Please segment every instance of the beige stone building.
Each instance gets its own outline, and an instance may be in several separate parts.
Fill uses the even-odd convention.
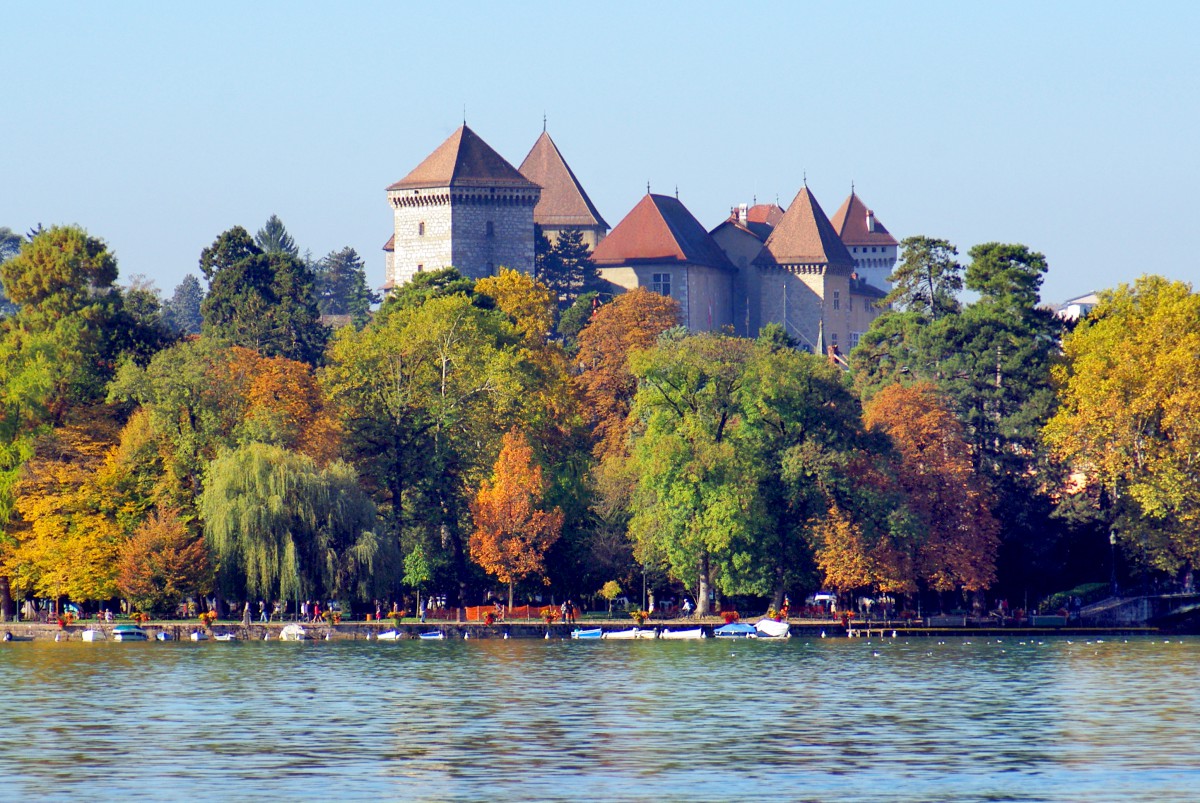
[[[851,194],[833,216],[831,222],[840,239],[850,252],[859,276],[875,287],[886,290],[892,289],[889,279],[897,261],[899,244],[872,212],[855,193],[852,186]]]
[[[562,231],[575,228],[581,232],[583,241],[592,251],[603,240],[609,228],[548,133],[544,130],[519,168],[519,172],[529,180],[542,188],[540,198],[534,210],[534,221],[551,242],[555,242]]]
[[[757,301],[761,291],[759,279],[761,273],[751,265],[776,225],[783,218],[784,210],[776,204],[747,205],[742,204],[732,209],[729,217],[709,233],[737,269],[734,279],[734,333],[744,337],[756,337],[762,325],[761,306]]]
[[[682,306],[685,325],[694,331],[712,331],[733,325],[734,279],[737,270],[725,253],[678,199],[648,193],[594,250],[593,260],[601,277],[615,293],[642,287],[677,299]]]
[[[501,266],[531,274],[534,263],[534,209],[540,199],[540,187],[521,174],[464,124],[409,174],[387,188],[387,198],[394,212],[394,234],[385,247],[387,271],[384,287],[389,288],[408,282],[417,273],[453,266],[467,277],[480,278],[495,274]]]

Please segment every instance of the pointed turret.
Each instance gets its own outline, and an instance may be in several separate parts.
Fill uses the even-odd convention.
[[[544,130],[518,170],[524,177],[542,188],[540,199],[534,211],[534,220],[553,241],[559,232],[569,228],[577,229],[584,233],[584,240],[592,249],[603,239],[609,228],[548,133]]]
[[[860,276],[874,286],[881,288],[891,288],[888,278],[893,270],[898,256],[898,242],[852,189],[851,193],[832,218],[832,225],[849,251]]]
[[[850,274],[854,267],[853,259],[813,195],[805,185],[799,192],[768,238],[754,264],[761,267],[795,267],[808,272]]]
[[[532,187],[536,184],[526,178],[468,127],[464,123],[432,153],[404,178],[388,187],[388,191],[440,187],[483,186]]]

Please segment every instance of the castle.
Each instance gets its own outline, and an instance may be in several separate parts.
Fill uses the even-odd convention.
[[[767,323],[780,322],[788,333],[812,351],[850,351],[877,315],[898,255],[898,242],[853,191],[830,220],[805,184],[786,210],[774,204],[739,205],[715,228],[707,231],[676,197],[647,193],[611,231],[547,132],[543,131],[518,170],[464,124],[403,179],[386,188],[394,216],[393,233],[386,246],[385,290],[404,284],[419,272],[453,266],[471,279],[494,275],[500,267],[533,272],[535,225],[552,241],[565,229],[578,229],[593,252],[593,261],[612,294],[642,286],[679,300],[686,325],[696,332],[726,329],[751,338]]]

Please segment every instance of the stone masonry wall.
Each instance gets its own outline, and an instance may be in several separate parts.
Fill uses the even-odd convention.
[[[534,266],[534,236],[533,209],[537,199],[538,191],[525,191],[492,198],[475,193],[461,197],[455,193],[452,219],[453,265],[466,276],[477,278],[493,275],[502,267],[532,274]],[[492,235],[487,233],[489,221],[492,225]]]
[[[452,265],[451,233],[452,229],[452,217],[447,190],[421,190],[420,203],[416,200],[418,196],[404,197],[405,205],[394,205],[394,255],[392,260],[393,272],[389,278],[395,287],[410,281],[419,269],[426,272],[438,270]],[[424,234],[420,233],[423,222]]]

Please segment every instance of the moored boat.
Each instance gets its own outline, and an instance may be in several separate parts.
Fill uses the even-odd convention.
[[[658,637],[658,632],[653,629],[641,629],[636,627],[631,629],[619,631],[609,631],[602,634],[602,639],[630,640],[631,639],[653,639]]]
[[[193,641],[201,641],[208,640],[208,635],[206,632],[198,630],[193,630],[190,634],[189,638]]]
[[[771,619],[762,619],[755,624],[755,628],[758,632],[760,638],[777,639],[783,639],[791,637],[790,627],[787,622],[782,622]]]
[[[379,633],[376,637],[377,640],[394,641],[398,640],[401,636],[397,630],[390,630]]]
[[[174,640],[174,636],[170,633],[164,630],[161,630],[155,634],[155,639],[159,641],[169,641]]]
[[[86,642],[91,642],[100,641],[105,639],[104,631],[92,628],[90,628],[82,632],[82,640]]]
[[[145,631],[138,626],[133,624],[117,624],[112,631],[112,639],[119,642],[128,641],[146,641],[148,637]]]
[[[280,632],[280,639],[286,641],[301,641],[307,639],[308,635],[302,626],[296,622],[285,626]]]
[[[758,638],[758,633],[755,627],[749,624],[737,622],[732,622],[714,629],[713,634],[715,638],[737,638],[746,639],[751,638],[755,639]]]
[[[684,630],[663,630],[659,636],[660,639],[676,640],[688,640],[705,639],[707,636],[702,628],[695,628]]]
[[[597,628],[583,629],[577,628],[571,632],[571,639],[600,639],[602,635],[602,629],[598,627]]]
[[[445,634],[441,631],[433,631],[426,633],[419,634],[419,638],[425,640],[445,640]]]
[[[238,640],[236,635],[234,633],[227,632],[214,635],[214,640],[221,642],[229,642]]]

